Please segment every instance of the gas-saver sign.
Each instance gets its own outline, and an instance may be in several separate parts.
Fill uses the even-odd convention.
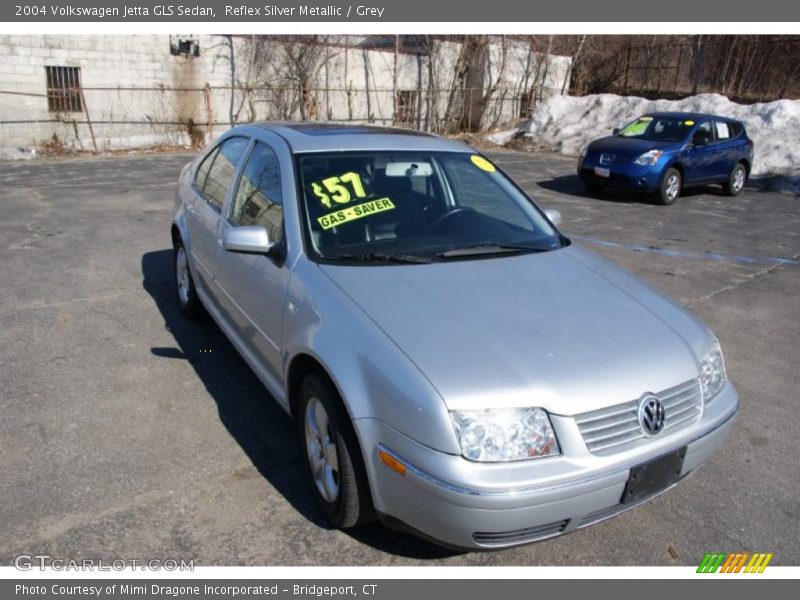
[[[329,229],[338,225],[383,212],[394,209],[395,206],[389,198],[385,197],[380,199],[370,201],[346,207],[334,212],[316,218],[323,230]]]

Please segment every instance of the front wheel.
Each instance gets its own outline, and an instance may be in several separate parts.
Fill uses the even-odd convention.
[[[680,194],[682,183],[681,173],[676,168],[668,168],[662,179],[657,198],[662,205],[670,205],[674,203]]]
[[[747,177],[746,169],[742,163],[738,163],[731,172],[727,182],[723,183],[723,190],[726,195],[731,196],[736,196],[740,194],[745,184]]]
[[[364,463],[352,423],[332,385],[318,373],[312,373],[303,382],[300,392],[301,437],[306,452],[308,469],[315,498],[326,518],[337,528],[350,528],[372,520],[374,513]]]

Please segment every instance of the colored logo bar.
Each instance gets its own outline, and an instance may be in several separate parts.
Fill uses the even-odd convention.
[[[741,552],[739,553],[706,553],[703,559],[697,569],[696,573],[737,573],[741,572],[746,573],[763,573],[769,563],[773,557],[773,553],[753,553]]]

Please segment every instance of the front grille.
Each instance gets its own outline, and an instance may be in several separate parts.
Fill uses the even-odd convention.
[[[583,527],[603,521],[629,509],[635,508],[636,504],[624,504],[620,503],[609,507],[604,508],[584,516],[578,524],[577,528]]]
[[[594,454],[605,455],[616,453],[632,448],[646,438],[639,423],[638,412],[639,399],[580,414],[575,417],[582,436],[590,452]],[[664,429],[659,436],[678,430],[689,425],[702,415],[702,395],[699,381],[694,379],[655,394],[664,405],[666,417]]]
[[[486,546],[503,546],[534,541],[557,535],[562,532],[568,524],[568,520],[564,520],[536,527],[527,528],[504,532],[475,532],[472,537],[476,543]]]

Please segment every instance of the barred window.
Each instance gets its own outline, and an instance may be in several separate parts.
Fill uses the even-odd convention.
[[[418,92],[415,90],[398,90],[396,100],[396,109],[395,122],[401,124],[412,124],[415,118],[418,100]]]
[[[81,98],[80,67],[46,66],[46,72],[48,107],[50,112],[81,112],[83,108]]]
[[[522,92],[519,98],[519,105],[518,118],[530,118],[533,110],[535,107],[535,101],[533,92],[531,90]]]

